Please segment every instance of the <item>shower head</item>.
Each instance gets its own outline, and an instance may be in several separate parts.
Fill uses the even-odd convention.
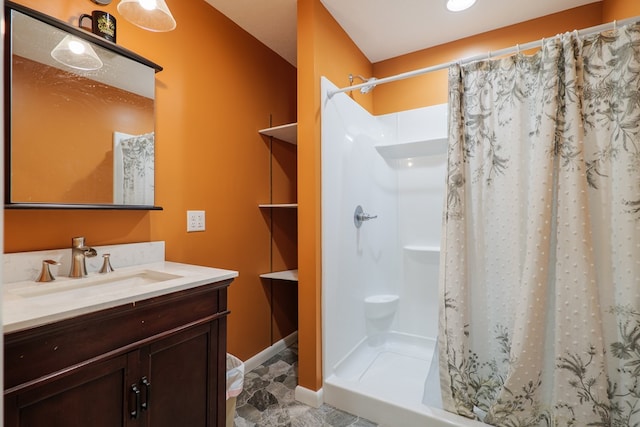
[[[367,79],[360,75],[355,76],[349,73],[349,77],[350,85],[354,85],[353,84],[354,77],[356,77],[363,81],[365,83],[373,82],[377,79],[375,77],[371,77]],[[360,93],[365,94],[371,91],[376,85],[377,84],[373,83],[372,84],[364,86],[360,88]]]

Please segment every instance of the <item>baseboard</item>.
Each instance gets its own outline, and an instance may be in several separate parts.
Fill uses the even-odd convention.
[[[286,348],[290,346],[297,341],[298,336],[298,332],[296,331],[257,354],[245,361],[244,360],[245,369],[245,373],[250,371],[263,364],[271,358]]]
[[[250,371],[263,364],[277,354],[297,341],[298,337],[298,332],[296,331],[288,336],[272,345],[259,353],[248,359],[244,362],[245,368],[245,373]],[[322,389],[316,391],[310,390],[301,386],[297,386],[295,390],[295,399],[302,403],[315,408],[319,408],[323,403],[323,393]]]
[[[302,403],[315,408],[319,408],[323,403],[323,389],[316,391],[311,390],[298,385],[295,390],[295,400]]]

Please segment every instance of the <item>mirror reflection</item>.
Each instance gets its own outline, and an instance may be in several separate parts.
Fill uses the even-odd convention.
[[[11,13],[10,168],[10,203],[154,205],[154,101],[156,69],[107,49],[95,43],[85,41],[54,26],[12,9]],[[75,50],[81,53],[77,60]]]

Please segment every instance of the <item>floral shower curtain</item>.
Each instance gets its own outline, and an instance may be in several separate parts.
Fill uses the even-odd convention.
[[[640,25],[633,25],[581,39],[573,32],[545,40],[540,51],[533,56],[517,55],[507,58],[452,66],[449,71],[449,155],[441,265],[439,357],[443,405],[448,410],[498,426],[640,426]]]

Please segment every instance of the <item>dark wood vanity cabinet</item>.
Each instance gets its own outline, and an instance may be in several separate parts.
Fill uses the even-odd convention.
[[[74,427],[157,426],[213,427],[225,425],[226,340],[227,288],[231,281],[227,280],[85,315],[19,332],[5,334],[5,405],[4,426],[9,427]]]

